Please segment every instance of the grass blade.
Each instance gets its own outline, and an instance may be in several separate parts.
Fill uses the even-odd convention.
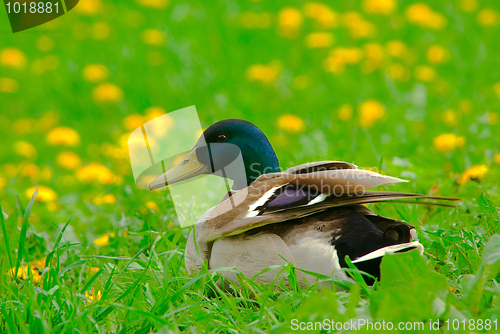
[[[10,268],[14,267],[13,266],[13,264],[11,252],[9,240],[7,233],[6,224],[5,226],[5,221],[1,205],[0,203],[0,223],[2,228],[2,232],[4,237],[4,241],[8,257]]]
[[[45,265],[46,267],[50,265],[52,259],[55,252],[58,248],[58,246],[60,242],[67,227],[71,221],[72,219],[72,217],[71,217],[64,226],[59,235],[55,243],[52,251],[48,254],[46,258]]]
[[[19,269],[23,254],[25,245],[27,231],[28,225],[28,220],[30,215],[30,211],[37,195],[38,195],[38,187],[34,182],[36,189],[32,196],[30,201],[25,211],[24,212],[22,220],[22,224],[19,242],[17,259],[16,262],[16,266],[13,277],[14,275],[17,279],[17,276]]]

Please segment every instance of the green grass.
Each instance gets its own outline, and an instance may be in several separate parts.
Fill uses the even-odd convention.
[[[6,13],[0,13],[0,51],[12,47],[24,53],[27,62],[18,68],[0,64],[0,78],[15,79],[19,88],[10,93],[0,90],[0,205],[7,218],[0,214],[0,333],[85,333],[254,332],[291,333],[292,320],[308,321],[364,319],[421,322],[441,320],[500,320],[499,249],[500,165],[494,157],[500,153],[499,129],[500,95],[494,88],[500,81],[498,31],[500,24],[485,26],[477,21],[485,7],[500,13],[498,2],[482,0],[472,12],[464,12],[457,1],[422,1],[446,18],[446,26],[438,30],[411,24],[405,12],[416,1],[399,1],[397,9],[389,16],[365,13],[360,0],[330,4],[339,17],[339,26],[326,29],[305,14],[302,2],[294,1],[281,4],[265,1],[184,2],[172,0],[165,9],[147,8],[134,1],[107,1],[96,14],[84,15],[76,9],[49,24],[11,35]],[[282,269],[291,286],[277,281],[275,287],[261,285],[244,276],[226,292],[214,283],[222,277],[216,271],[204,269],[197,275],[187,275],[183,256],[188,230],[180,228],[168,192],[151,193],[135,186],[122,138],[130,133],[123,120],[132,114],[144,115],[151,105],[171,111],[196,104],[203,127],[224,118],[242,118],[257,124],[273,143],[283,168],[306,162],[331,159],[352,162],[362,167],[375,167],[389,175],[405,178],[412,182],[384,189],[462,197],[455,209],[384,203],[369,206],[375,213],[414,224],[426,252],[422,258],[411,252],[387,257],[382,264],[382,281],[370,288],[358,277],[354,285],[331,281],[332,290],[302,289],[296,282],[293,263]],[[62,168],[56,157],[67,150],[79,155],[83,166],[93,162],[103,165],[119,177],[114,183],[86,182],[78,177],[78,170]],[[104,64],[109,70],[109,77],[100,82],[111,82],[123,90],[123,98],[115,103],[98,103],[91,98],[97,83],[89,82],[81,75],[88,64]],[[360,49],[363,57],[340,73],[327,72],[322,64],[331,51],[339,47]],[[286,5],[298,9],[304,17],[296,36],[287,39],[280,34],[278,14]],[[340,18],[353,10],[377,28],[373,36],[354,38]],[[50,145],[45,138],[52,128],[65,125],[78,131],[80,144],[70,147]],[[369,128],[360,126],[360,104],[371,99],[383,104],[386,114]],[[47,266],[41,269],[41,281],[14,279],[6,273],[46,256]],[[247,69],[256,64],[276,66],[277,76],[268,83],[248,79]],[[310,49],[304,44],[307,34],[319,31],[333,33],[334,43],[328,48]],[[444,153],[436,148],[433,139],[447,132],[464,137],[464,145]],[[246,12],[269,13],[270,21],[267,28],[248,28],[241,15]],[[369,73],[364,70],[368,42],[380,47],[383,54],[377,68]],[[276,126],[280,116],[290,114],[300,117],[306,126],[296,133]],[[462,184],[456,181],[469,167],[483,165],[488,169],[484,176]],[[158,45],[144,44],[142,35],[146,29],[159,29],[167,39]],[[57,197],[47,201],[26,192],[34,184],[54,190]],[[438,65],[427,59],[427,50],[436,44],[447,52],[444,61]],[[403,57],[390,56],[388,42],[400,39],[408,49]],[[424,81],[416,75],[420,66],[428,66],[436,72],[434,80]],[[405,82],[392,77],[391,70],[400,65],[410,75]],[[337,112],[345,104],[353,109],[351,118],[344,120]],[[16,149],[21,141],[34,145],[35,155]],[[109,36],[96,40],[94,30],[103,31],[103,22],[109,26]],[[96,198],[113,193],[116,202],[99,204]],[[110,243],[98,247],[94,241],[106,233]],[[99,301],[89,301],[91,291],[103,293]],[[49,38],[55,45],[47,50],[41,37]],[[158,54],[163,60],[152,65]]]

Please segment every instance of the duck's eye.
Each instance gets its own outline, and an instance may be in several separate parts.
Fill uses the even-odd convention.
[[[217,134],[216,140],[219,142],[223,142],[227,140],[228,138],[229,137],[225,134],[219,134],[218,136]]]

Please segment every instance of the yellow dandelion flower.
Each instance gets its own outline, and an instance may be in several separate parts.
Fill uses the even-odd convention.
[[[101,146],[101,153],[105,156],[120,160],[128,158],[128,151],[124,150],[121,148],[117,146],[113,145],[109,143],[103,143]],[[127,172],[128,174],[128,168],[127,170],[126,174]]]
[[[404,82],[409,80],[411,76],[410,71],[409,69],[400,64],[393,64],[388,67],[387,72],[394,80],[402,81]]]
[[[40,169],[34,164],[33,164],[29,163],[31,164],[27,164],[19,171],[19,175],[22,176],[26,176],[33,180],[33,181],[37,181],[39,179],[40,175]]]
[[[81,14],[88,15],[93,15],[98,13],[103,9],[103,5],[101,1],[99,0],[86,0],[84,1],[80,1],[76,7],[75,6],[75,11]]]
[[[378,69],[380,65],[381,64],[371,59],[367,59],[362,63],[361,68],[363,73],[371,73]]]
[[[239,21],[242,26],[250,29],[257,28],[265,29],[270,27],[271,23],[271,14],[267,13],[259,13],[250,11],[248,12],[244,12],[239,15]]]
[[[138,4],[143,6],[146,7],[157,9],[164,9],[168,6],[169,2],[169,0],[136,0]]]
[[[432,13],[432,9],[425,4],[419,3],[417,3],[410,6],[406,9],[406,15],[410,22],[418,23],[425,22],[429,19],[430,13]]]
[[[96,273],[102,268],[98,267],[90,267],[89,270],[91,272]]]
[[[106,66],[99,64],[90,64],[84,67],[82,74],[84,79],[89,82],[95,83],[100,82],[108,78],[109,72],[108,68]]]
[[[104,195],[98,196],[93,199],[93,203],[97,205],[108,204],[115,204],[116,202],[116,197],[112,194],[108,194]]]
[[[0,191],[4,189],[3,188],[7,185],[7,179],[4,177],[0,176]]]
[[[297,89],[301,90],[307,88],[307,87],[309,84],[311,78],[309,76],[305,75],[298,75],[298,76],[294,78],[293,83],[294,87]]]
[[[50,181],[53,175],[53,171],[51,167],[45,165],[45,166],[42,167],[41,172],[41,179],[45,181]]]
[[[160,45],[164,44],[165,38],[165,36],[163,32],[159,30],[155,29],[146,29],[142,34],[142,39],[145,44],[154,45]]]
[[[484,26],[489,27],[497,25],[499,20],[499,16],[497,12],[494,10],[489,8],[485,8],[478,13],[477,20],[480,25]]]
[[[131,131],[141,126],[145,123],[145,119],[142,115],[136,114],[135,114],[127,116],[123,121],[123,124],[126,129]]]
[[[13,79],[4,77],[1,77],[0,80],[0,92],[9,93],[16,93],[19,89],[19,85],[17,81]]]
[[[478,4],[476,0],[460,0],[460,7],[462,11],[467,12],[472,12],[476,10],[478,6]]]
[[[34,260],[30,262],[31,265],[36,268],[42,269],[46,267],[46,257],[44,257],[37,260]]]
[[[27,60],[25,54],[21,51],[15,48],[6,48],[0,51],[0,65],[16,69],[22,69],[26,66]]]
[[[13,278],[15,277],[19,279],[25,280],[28,278],[28,274],[29,266],[27,265],[28,266],[20,267],[18,269],[16,273],[16,268],[11,268],[7,273],[7,275]]]
[[[351,26],[349,31],[351,36],[354,38],[368,38],[374,36],[376,33],[376,26],[373,24],[367,21],[361,21],[360,23],[355,25]]]
[[[114,238],[115,237],[115,233],[111,232],[112,233],[102,235],[102,236],[94,240],[94,244],[97,246],[101,247],[104,246],[109,245],[110,238]]]
[[[86,300],[87,304],[89,305],[94,302],[101,300],[102,296],[102,292],[100,291],[96,291],[93,287],[90,291],[90,294],[87,290],[85,293],[85,297],[86,297],[90,300]]]
[[[362,4],[362,6],[363,10],[367,13],[376,14],[383,14],[385,15],[393,13],[396,9],[397,8],[397,4],[396,0],[364,0]]]
[[[492,112],[488,112],[487,117],[488,115],[488,124],[493,125],[497,124],[498,122],[498,113]]]
[[[376,34],[376,29],[375,25],[368,21],[364,20],[360,13],[352,11],[346,12],[343,16],[343,21],[344,25],[348,28],[351,37],[356,38],[364,38],[371,37]]]
[[[81,166],[81,160],[79,156],[72,152],[66,151],[58,154],[56,158],[56,164],[61,167],[68,170],[73,170]]]
[[[41,280],[41,271],[39,271],[36,267],[36,266],[31,263],[24,266],[20,266],[16,274],[16,268],[11,268],[7,273],[7,275],[13,278],[15,277],[22,280],[27,280],[30,275],[32,280],[33,284],[38,284]],[[40,267],[43,268],[43,266]]]
[[[349,121],[352,117],[353,115],[353,109],[351,105],[345,104],[347,105],[343,105],[338,109],[337,113],[337,117],[341,120],[345,121]]]
[[[332,34],[327,32],[314,32],[316,33],[311,33],[306,36],[305,39],[305,43],[307,47],[312,48],[323,48],[330,47],[333,43],[334,38]]]
[[[429,82],[433,81],[436,77],[436,72],[432,67],[426,66],[418,66],[415,71],[415,77],[419,80],[425,82]]]
[[[157,204],[154,202],[150,201],[146,203],[146,208],[147,208],[156,212],[159,212],[159,208]]]
[[[57,203],[52,202],[48,202],[47,205],[47,210],[51,212],[55,212],[60,210],[61,207],[62,206]]]
[[[494,161],[496,164],[500,164],[500,153],[498,153],[494,155]]]
[[[55,201],[59,198],[58,197],[57,193],[53,190],[47,187],[43,186],[38,186],[38,193],[36,199],[37,201],[44,202],[51,202]],[[36,187],[33,186],[26,190],[25,194],[27,198],[31,198],[35,191],[36,191]]]
[[[449,133],[447,134],[443,134],[439,136],[434,139],[434,145],[439,151],[446,152],[450,152],[453,150],[458,147],[462,147],[465,143],[465,138],[461,136],[457,136],[457,135],[453,133]]]
[[[161,107],[157,106],[151,106],[144,110],[145,115],[146,113],[145,120],[148,121],[149,121],[158,117],[163,116],[167,113],[165,109]],[[174,119],[170,117],[169,121],[174,122]],[[167,119],[169,118],[164,118]]]
[[[31,159],[36,158],[37,154],[37,150],[36,149],[31,143],[24,141],[17,141],[14,145],[14,150],[17,154],[26,158]]]
[[[94,88],[92,93],[92,97],[95,102],[100,103],[116,103],[122,100],[124,96],[123,91],[117,86],[113,84],[109,83],[103,83]]]
[[[408,50],[407,46],[401,41],[397,40],[394,40],[387,43],[386,46],[388,52],[392,57],[396,57],[403,58],[407,54]]]
[[[456,182],[461,185],[462,185],[472,180],[476,181],[480,181],[484,176],[487,173],[488,169],[485,165],[475,165],[470,168],[460,175]]]
[[[349,64],[355,64],[360,62],[363,57],[363,52],[361,49],[355,48],[348,48],[340,47],[342,48],[337,48],[333,50],[330,52],[330,56],[340,58],[344,63]]]
[[[302,15],[299,10],[291,7],[288,7],[281,10],[278,14],[278,22],[279,32],[283,37],[292,38],[296,37],[303,23],[303,19]]]
[[[48,133],[46,137],[46,141],[51,145],[72,146],[78,146],[80,143],[80,137],[78,133],[74,129],[67,127],[58,127],[53,129]]]
[[[464,113],[468,113],[472,110],[473,106],[471,101],[468,99],[463,99],[459,101],[459,110]]]
[[[406,9],[405,13],[407,18],[410,23],[421,26],[421,27],[434,29],[438,30],[443,29],[446,25],[446,21],[445,17],[441,14],[434,11],[428,6],[422,3],[416,3],[411,5]]]
[[[297,133],[303,131],[305,128],[305,123],[300,117],[293,115],[289,114],[285,114],[280,116],[277,121],[277,125],[279,129],[292,133]]]
[[[496,82],[493,86],[493,89],[498,97],[499,95],[500,97],[500,82],[497,83]]]
[[[331,55],[323,61],[323,66],[326,71],[335,73],[336,74],[342,73],[345,69],[345,63],[342,57],[336,56]]]
[[[56,112],[52,111],[48,111],[41,116],[38,121],[38,129],[44,132],[47,131],[57,125],[59,121],[59,116]]]
[[[322,3],[309,2],[304,5],[304,14],[305,16],[314,20],[323,28],[327,29],[332,28],[338,26],[339,20],[338,14],[335,12],[327,5]]]
[[[16,176],[19,172],[19,167],[11,163],[7,163],[3,165],[3,169],[6,175],[7,176],[12,177]]]
[[[36,41],[36,43],[35,43],[38,50],[46,52],[52,50],[54,47],[54,42],[50,37],[44,36],[40,36]]]
[[[97,22],[92,24],[91,31],[91,35],[94,39],[99,40],[103,40],[108,38],[110,34],[111,29],[109,25],[107,23],[103,22]]]
[[[454,110],[448,109],[449,110],[445,110],[443,114],[443,121],[449,126],[453,126],[457,125],[457,116]]]
[[[385,109],[383,105],[379,102],[374,100],[370,100],[364,102],[360,104],[359,108],[360,115],[359,122],[362,127],[369,128],[373,126],[375,122],[381,119],[385,114]]]
[[[382,61],[384,57],[384,49],[381,45],[374,43],[366,43],[363,48],[365,52],[366,58],[378,63]]]
[[[363,56],[363,50],[356,48],[347,48],[341,47],[333,50],[329,53],[329,57],[324,61],[325,70],[336,73],[340,73],[343,72],[346,64],[354,64],[358,63],[362,60]]]
[[[41,280],[41,276],[40,272],[36,271],[38,270],[33,270],[32,273],[33,277],[32,275],[32,280],[34,284],[38,284]]]
[[[104,166],[96,163],[91,163],[77,170],[76,175],[77,179],[85,183],[90,183],[96,181],[102,184],[109,184],[116,183],[118,178],[113,174],[111,170]]]
[[[281,72],[280,67],[277,63],[272,63],[268,65],[259,64],[253,65],[248,68],[246,72],[246,76],[248,80],[253,81],[259,81],[266,84],[270,84],[274,83],[279,76],[280,72]]]
[[[433,45],[428,49],[427,54],[427,58],[430,63],[437,64],[443,63],[445,61],[446,53],[445,49],[442,47],[438,45]]]

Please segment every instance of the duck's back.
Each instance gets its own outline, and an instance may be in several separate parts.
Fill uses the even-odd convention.
[[[373,215],[366,207],[352,206],[329,209],[312,215],[277,224],[268,225],[248,231],[238,235],[219,239],[214,242],[211,253],[210,264],[211,268],[235,267],[248,277],[252,277],[258,274],[268,267],[275,265],[285,265],[287,261],[294,264],[298,269],[317,273],[327,276],[335,275],[340,278],[347,279],[347,275],[339,269],[348,267],[344,256],[354,260],[379,249],[389,246],[411,242],[411,225],[385,218],[387,222],[386,226],[391,226],[390,230],[382,231],[370,219],[375,216],[377,220],[382,221],[383,217]],[[364,263],[357,264],[360,269],[376,277],[380,276],[379,268],[381,256]],[[257,280],[268,282],[274,278],[281,268],[277,268],[256,277]],[[316,278],[298,271],[298,276],[306,278],[310,285]],[[234,280],[234,274],[229,274],[227,278]],[[394,231],[406,231],[406,233],[399,232],[395,235]],[[373,282],[367,279],[368,284]]]

